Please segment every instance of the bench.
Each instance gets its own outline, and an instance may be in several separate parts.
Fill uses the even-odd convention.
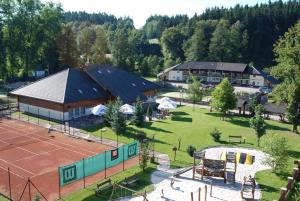
[[[125,179],[122,183],[123,185],[127,186],[132,184],[138,181],[139,179],[139,178],[136,174],[130,177],[126,178]]]
[[[228,141],[230,143],[242,143],[242,141],[245,145],[246,139],[241,136],[234,135],[230,135]]]
[[[99,184],[97,184],[97,186],[95,190],[94,191],[96,196],[98,196],[104,191],[112,187],[112,183],[111,179],[109,179]]]

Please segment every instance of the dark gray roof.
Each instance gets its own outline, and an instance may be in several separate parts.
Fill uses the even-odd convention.
[[[247,66],[247,64],[240,63],[236,63],[218,62],[209,62],[191,61],[193,62],[188,62],[182,63],[176,66],[175,70],[189,70],[193,69],[200,70],[219,70],[237,72],[244,72]]]
[[[103,88],[111,93],[115,97],[120,97],[123,102],[127,103],[134,102],[139,96],[143,100],[147,98],[143,94],[143,92],[154,90],[159,88],[159,86],[136,75],[123,70],[119,67],[115,67],[108,65],[91,65],[87,67],[86,66],[85,70],[90,77],[95,81]]]
[[[59,103],[68,103],[77,102],[83,100],[91,100],[106,97],[105,91],[85,73],[81,69],[75,68],[70,68],[47,77],[26,86],[14,90],[9,94],[30,97],[49,101]]]
[[[284,114],[286,113],[287,105],[283,103],[278,104],[270,103],[266,103],[262,106],[264,107],[266,113],[279,114]]]

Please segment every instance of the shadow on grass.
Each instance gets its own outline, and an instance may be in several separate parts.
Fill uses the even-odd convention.
[[[175,111],[171,113],[176,116],[179,115],[183,115],[181,116],[186,115],[190,115],[188,113],[180,111]]]
[[[143,126],[141,128],[147,129],[152,131],[159,132],[169,133],[173,133],[173,132],[160,128],[156,127],[152,127],[152,122],[145,122]]]
[[[126,186],[127,188],[133,190],[131,191],[119,188],[117,185],[113,194],[113,199],[116,199],[125,196],[125,192],[127,196],[128,196],[132,195],[132,191],[138,192],[142,192],[142,190],[152,185],[151,178],[151,173],[155,171],[156,169],[152,167],[148,167],[145,171],[145,172],[140,171],[134,174],[128,175],[126,176],[129,177],[135,175],[139,178],[136,182],[128,186]],[[100,196],[95,196],[94,191],[95,187],[93,186],[94,187],[90,187],[85,191],[89,191],[85,194],[90,195],[81,200],[88,201],[106,201],[110,199],[113,189],[113,187],[110,188],[100,193]],[[123,186],[122,182],[125,180],[125,176],[120,180],[115,182],[113,178],[112,179],[112,183],[118,182],[116,183]]]
[[[171,120],[173,121],[188,122],[192,122],[192,118],[183,117],[179,116],[172,116]]]
[[[275,187],[265,185],[263,184],[259,184],[261,190],[269,193],[273,193],[278,192],[278,188],[273,188]]]
[[[298,151],[292,150],[288,150],[288,155],[291,157],[298,159],[300,158],[300,152]]]

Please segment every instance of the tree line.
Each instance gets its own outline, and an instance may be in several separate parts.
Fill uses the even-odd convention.
[[[215,8],[207,9],[202,15],[195,15],[190,18],[186,15],[166,16],[150,16],[147,20],[145,25],[140,29],[136,29],[132,19],[126,17],[120,18],[104,13],[64,12],[60,5],[52,3],[42,3],[38,0],[0,0],[0,79],[11,79],[28,77],[37,69],[44,69],[51,74],[68,67],[81,66],[87,63],[111,63],[130,71],[145,75],[155,75],[164,68],[170,67],[180,62],[197,60],[252,63],[260,68],[274,66],[273,43],[300,19],[300,1],[289,1],[285,2],[279,1],[256,5],[252,7],[236,5],[232,8]]]

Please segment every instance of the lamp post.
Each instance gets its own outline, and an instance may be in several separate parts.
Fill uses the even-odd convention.
[[[105,128],[101,128],[100,130],[101,134],[101,144],[102,142],[103,137],[102,139],[102,133],[106,131],[106,129]]]

